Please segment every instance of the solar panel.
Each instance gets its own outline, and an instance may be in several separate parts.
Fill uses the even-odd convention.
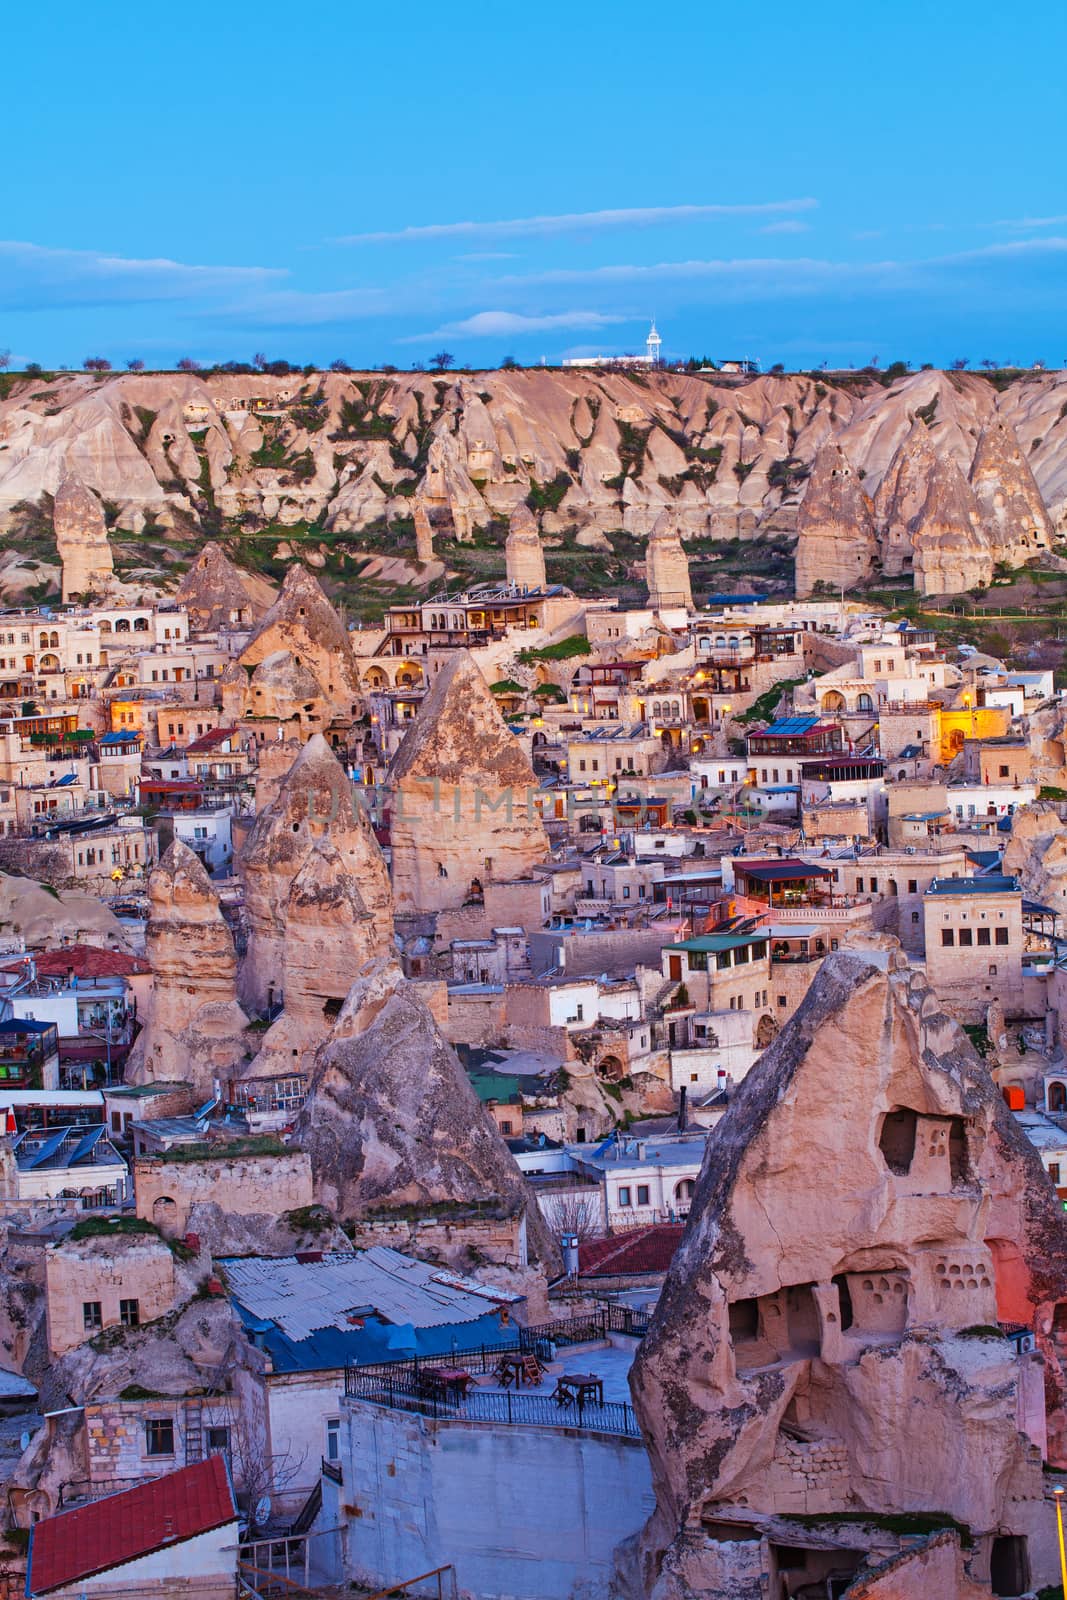
[[[28,1168],[36,1168],[52,1157],[58,1150],[67,1136],[68,1129],[63,1128],[49,1137],[41,1146],[36,1153],[27,1163]]]
[[[68,1164],[72,1166],[80,1163],[88,1158],[105,1132],[103,1125],[90,1130],[79,1142],[70,1156]]]

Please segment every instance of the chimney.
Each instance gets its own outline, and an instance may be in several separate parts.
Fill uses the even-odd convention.
[[[687,1085],[683,1084],[680,1089],[677,1127],[680,1133],[687,1131]]]

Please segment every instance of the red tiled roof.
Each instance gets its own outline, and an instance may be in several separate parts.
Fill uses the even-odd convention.
[[[235,1519],[237,1512],[224,1458],[215,1454],[204,1461],[128,1490],[41,1520],[32,1530],[26,1591],[28,1596],[44,1595],[221,1526]]]
[[[239,730],[234,726],[213,729],[198,737],[186,746],[186,754],[200,753],[211,750],[226,740],[236,735]]]
[[[585,1241],[579,1245],[579,1276],[622,1276],[647,1273],[662,1273],[667,1271],[684,1232],[684,1223],[665,1223],[633,1230],[610,1238]]]
[[[54,977],[65,978],[71,971],[79,981],[107,977],[126,977],[151,973],[150,964],[142,958],[118,951],[88,946],[72,946],[64,949],[38,952],[33,957],[38,977]],[[23,970],[25,961],[7,962],[2,969],[5,973],[14,973]]]

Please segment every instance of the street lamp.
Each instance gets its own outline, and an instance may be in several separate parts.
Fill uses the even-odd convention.
[[[1065,1554],[1063,1515],[1063,1501],[1064,1489],[1063,1485],[1058,1485],[1054,1490],[1057,1517],[1058,1539],[1061,1573],[1061,1580],[1064,1595],[1067,1596],[1067,1554]]]

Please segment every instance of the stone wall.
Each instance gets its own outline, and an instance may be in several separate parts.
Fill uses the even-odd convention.
[[[306,1152],[292,1150],[283,1155],[213,1157],[198,1161],[168,1161],[166,1156],[142,1158],[133,1164],[137,1216],[156,1223],[166,1235],[181,1235],[187,1228],[190,1209],[197,1204],[210,1204],[237,1215],[264,1215],[272,1217],[310,1205],[313,1200],[311,1164]]]
[[[553,1428],[441,1424],[347,1401],[342,1418],[344,1485],[339,1513],[346,1521],[346,1577],[374,1588],[394,1582],[397,1574],[421,1572],[454,1561],[459,1588],[487,1600],[526,1596],[544,1600],[604,1600],[611,1593],[615,1545],[635,1532],[653,1503],[648,1461],[640,1441]]]
[[[497,1264],[523,1266],[527,1258],[525,1221],[522,1216],[457,1215],[439,1216],[429,1215],[407,1219],[381,1216],[359,1219],[353,1241],[358,1249],[381,1245],[421,1258],[450,1258],[467,1251],[476,1251]]]
[[[101,1311],[101,1329],[122,1325],[121,1301],[136,1300],[140,1325],[155,1319],[170,1310],[174,1299],[174,1258],[168,1246],[154,1237],[118,1235],[113,1239],[99,1238],[64,1243],[46,1253],[45,1265],[48,1344],[51,1355],[60,1355],[86,1341],[95,1330],[85,1325],[85,1303],[99,1303]]]

